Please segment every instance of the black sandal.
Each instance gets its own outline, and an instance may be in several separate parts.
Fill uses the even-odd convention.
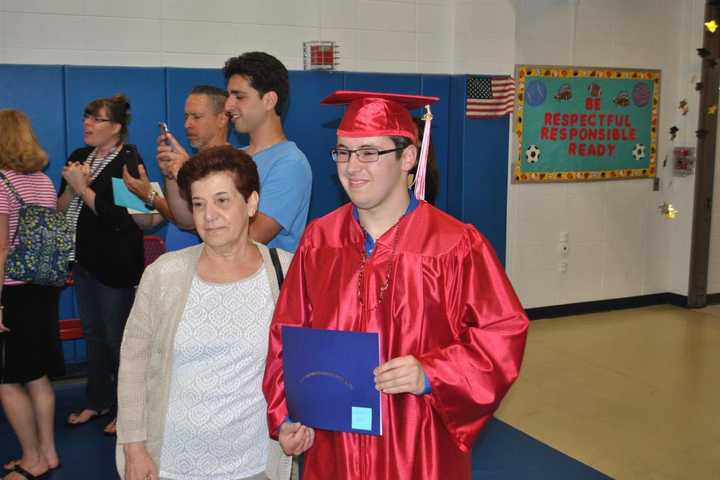
[[[3,465],[4,470],[7,472],[13,472],[15,467],[15,466],[19,465],[20,459],[16,459],[8,461],[4,464]],[[51,472],[59,469],[63,466],[61,465],[63,464],[59,463],[54,467],[49,467],[49,471]],[[9,464],[12,463],[12,467],[6,467],[5,465]]]
[[[22,476],[27,480],[38,480],[46,478],[51,474],[50,469],[42,474],[38,475],[34,475],[22,467],[17,463],[12,470],[8,475],[14,473]]]

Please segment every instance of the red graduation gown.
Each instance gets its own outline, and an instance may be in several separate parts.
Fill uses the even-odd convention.
[[[269,347],[263,389],[268,405],[269,431],[276,432],[288,414],[283,386],[281,324],[327,329],[380,332],[382,362],[404,355],[415,355],[430,380],[432,392],[421,396],[410,394],[382,395],[383,431],[382,437],[317,430],[314,443],[305,456],[304,480],[329,479],[395,480],[406,479],[470,479],[472,444],[517,376],[523,355],[528,320],[489,242],[478,231],[422,201],[418,207],[377,240],[373,254],[367,260],[364,276],[359,277],[364,240],[363,230],[353,217],[350,203],[307,226],[285,280],[270,329]],[[378,305],[388,266],[392,265],[388,287]]]

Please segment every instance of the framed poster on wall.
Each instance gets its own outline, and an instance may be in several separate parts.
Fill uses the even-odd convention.
[[[514,125],[518,148],[517,157],[514,163],[512,182],[517,183],[611,180],[655,177],[657,164],[657,133],[660,91],[660,70],[652,70],[593,67],[518,65],[516,69],[517,86]]]

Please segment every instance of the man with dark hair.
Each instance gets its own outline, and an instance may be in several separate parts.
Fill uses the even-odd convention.
[[[228,59],[223,70],[227,85],[228,98],[224,109],[237,132],[249,134],[250,142],[245,149],[253,158],[257,165],[260,178],[260,200],[259,209],[251,226],[250,234],[253,239],[269,246],[294,251],[306,224],[312,183],[312,173],[306,157],[295,144],[286,138],[282,125],[282,116],[287,108],[289,95],[289,82],[287,69],[278,59],[264,52],[249,52]],[[171,145],[165,145],[159,140],[158,155],[172,160],[177,169],[189,157],[171,136],[167,136]],[[180,196],[169,192],[171,209],[180,226],[192,228],[192,215],[185,205],[178,201]]]
[[[528,324],[527,318],[489,242],[477,230],[424,202],[430,127],[427,123],[418,156],[418,131],[408,111],[436,101],[436,97],[363,92],[339,91],[322,101],[326,104],[348,104],[347,110],[340,123],[332,156],[341,183],[351,202],[308,225],[284,281],[272,320],[263,389],[268,406],[269,430],[289,456],[306,452],[303,479],[363,480],[440,479],[471,480],[471,451],[474,442],[519,373]],[[378,333],[380,350],[379,366],[370,373],[380,394],[380,436],[364,435],[378,414],[372,411],[355,424],[354,407],[347,406],[349,433],[311,428],[289,418],[283,362],[282,326]],[[418,162],[414,193],[408,190],[408,175]]]
[[[224,111],[224,105],[228,97],[227,92],[217,87],[206,85],[194,86],[186,100],[184,112],[184,127],[187,138],[192,148],[201,151],[214,146],[226,145],[229,130],[227,117]],[[181,229],[193,230],[194,224],[186,225],[179,221],[176,227],[173,212],[176,209],[174,203],[180,203],[186,208],[179,197],[178,188],[174,178],[180,165],[174,162],[174,155],[169,155],[159,149],[157,159],[161,172],[165,178],[166,199],[158,196],[152,189],[145,170],[140,166],[140,178],[136,179],[125,172],[124,180],[129,189],[145,202],[149,208],[158,210],[163,217],[171,222],[167,230],[165,245],[167,250],[174,250],[199,243],[199,238],[193,233],[180,230]],[[160,223],[159,217],[154,224]]]
[[[254,89],[258,91],[261,97],[270,92],[274,92],[277,97],[274,107],[276,113],[280,118],[286,111],[288,106],[289,92],[289,84],[288,73],[284,65],[276,58],[264,52],[248,52],[236,57],[232,57],[226,61],[223,71],[226,81],[230,82],[232,76],[239,75],[246,78]]]

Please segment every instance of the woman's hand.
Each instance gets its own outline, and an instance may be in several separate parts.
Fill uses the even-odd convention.
[[[143,442],[124,444],[125,462],[125,480],[159,480],[159,472],[157,467],[147,451]]]
[[[425,376],[420,362],[412,355],[397,357],[381,365],[374,370],[376,388],[386,394],[411,393],[417,395],[422,394],[425,388],[424,381]]]
[[[74,192],[81,194],[89,185],[90,173],[89,166],[81,163],[72,162],[65,166],[62,173],[63,177]]]
[[[144,202],[146,203],[152,189],[152,187],[143,165],[138,165],[139,178],[136,178],[129,174],[126,164],[123,167],[123,180],[128,189]]]
[[[298,455],[303,453],[311,447],[314,441],[314,429],[303,425],[298,422],[294,423],[286,422],[281,425],[278,437],[279,442],[283,450],[286,455]]]

